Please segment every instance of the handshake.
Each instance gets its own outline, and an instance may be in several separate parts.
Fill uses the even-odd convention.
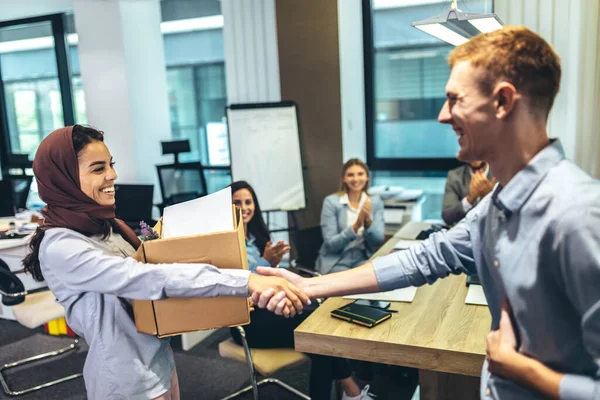
[[[266,308],[277,315],[281,315],[287,318],[292,317],[302,312],[304,305],[311,305],[311,291],[310,289],[309,280],[293,273],[282,268],[274,268],[267,267],[258,269],[261,275],[255,274],[250,274],[248,285],[248,292],[252,304],[262,308]]]

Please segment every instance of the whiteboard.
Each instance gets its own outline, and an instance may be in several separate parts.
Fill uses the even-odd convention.
[[[255,189],[262,211],[289,210],[298,210],[306,207],[301,151],[296,104],[292,102],[234,105],[227,108],[227,116],[233,181],[245,180]]]

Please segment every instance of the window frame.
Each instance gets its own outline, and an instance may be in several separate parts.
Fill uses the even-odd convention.
[[[36,17],[0,22],[0,29],[12,26],[44,22],[50,22],[52,33],[54,40],[54,49],[57,65],[57,75],[61,97],[64,126],[74,125],[74,112],[68,48],[67,42],[66,21],[66,14],[61,13]],[[0,118],[2,121],[0,124],[0,164],[3,176],[8,175],[8,170],[19,166],[11,164],[12,149],[9,132],[4,84],[2,77],[1,65],[0,68]]]
[[[375,50],[373,28],[373,13],[372,0],[362,0],[362,13],[364,74],[365,107],[366,129],[366,139],[367,163],[372,170],[393,171],[419,171],[446,172],[463,164],[455,158],[439,157],[441,158],[384,158],[376,157],[375,150],[375,127],[376,123],[375,116],[375,73],[374,68]],[[414,46],[420,49],[429,46]],[[403,47],[397,49],[407,49]]]
[[[201,63],[183,63],[174,65],[166,66],[166,71],[181,69],[190,68],[192,73],[193,85],[196,97],[196,121],[197,125],[193,127],[198,127],[200,123],[200,91],[198,85],[198,68],[209,66],[221,66],[225,69],[225,61],[220,61],[213,61]],[[203,166],[204,170],[212,171],[227,171],[231,174],[231,165],[213,165],[208,163]],[[183,126],[187,128],[191,126]]]

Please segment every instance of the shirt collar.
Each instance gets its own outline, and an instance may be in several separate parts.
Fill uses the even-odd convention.
[[[344,194],[344,195],[340,197],[340,204],[342,204],[349,205],[350,203],[349,198],[347,193]],[[359,201],[359,207],[362,205],[365,200],[366,195],[367,196],[365,192],[363,191],[361,195],[361,197]]]
[[[486,161],[486,165],[484,171],[484,175],[488,177],[489,177],[489,165]],[[469,164],[468,172],[469,171],[470,176],[472,176],[474,172],[473,171]]]
[[[246,243],[249,244],[253,244],[256,239],[254,235],[252,233],[248,233],[248,238],[246,239]]]
[[[514,213],[519,211],[549,171],[565,157],[563,146],[558,139],[551,139],[550,144],[543,149],[531,159],[527,166],[517,173],[504,187],[498,183],[492,197],[492,201],[494,205],[505,213],[507,217]]]

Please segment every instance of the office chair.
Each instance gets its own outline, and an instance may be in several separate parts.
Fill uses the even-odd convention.
[[[26,209],[27,201],[33,178],[33,176],[23,175],[11,175],[7,178],[11,181],[14,201],[14,204],[17,210]]]
[[[258,390],[260,386],[275,384],[302,399],[306,400],[310,400],[310,397],[276,378],[269,378],[276,372],[286,367],[296,365],[308,359],[308,356],[292,349],[283,348],[279,349],[250,349],[248,345],[243,327],[237,327],[241,335],[243,346],[239,345],[231,338],[219,343],[219,353],[222,357],[232,359],[246,363],[250,377],[250,385],[222,399],[223,400],[229,400],[237,397],[247,392],[252,391],[254,400],[259,400]],[[265,377],[258,382],[256,372]]]
[[[160,165],[156,166],[158,175],[161,193],[163,200],[163,207],[194,199],[203,196],[207,194],[206,184],[203,167],[200,162],[185,162],[181,163]]]
[[[161,141],[162,155],[174,154],[174,164],[156,165],[163,202],[160,206],[162,215],[162,209],[167,206],[198,198],[207,194],[207,188],[203,166],[199,161],[179,163],[179,154],[191,151],[189,140],[185,140],[165,141]]]
[[[3,193],[0,196],[0,217],[14,217],[16,210],[15,211],[14,196],[11,182],[5,175],[4,179],[0,179],[0,193]]]
[[[319,255],[319,251],[323,243],[322,231],[320,226],[316,226],[300,230],[293,231],[290,236],[293,248],[296,255],[296,259],[292,260],[291,264],[293,268],[303,274],[307,274],[313,276],[321,275],[315,271],[316,261]]]
[[[138,234],[140,230],[139,222],[143,221],[152,226],[157,222],[152,220],[153,196],[154,185],[150,184],[115,184],[115,203],[116,207],[115,212],[116,217],[121,219]]]
[[[30,329],[34,329],[48,322],[65,316],[64,308],[56,302],[53,294],[49,291],[30,293],[26,291],[22,282],[9,268],[7,264],[0,259],[0,293],[3,305],[10,306],[17,321]],[[20,360],[3,364],[0,368],[0,383],[5,393],[11,396],[18,396],[33,392],[81,377],[82,373],[74,374],[28,388],[19,390],[11,389],[5,378],[4,371],[38,361],[53,358],[78,348],[78,342],[76,338],[71,345],[57,350],[37,355]]]

